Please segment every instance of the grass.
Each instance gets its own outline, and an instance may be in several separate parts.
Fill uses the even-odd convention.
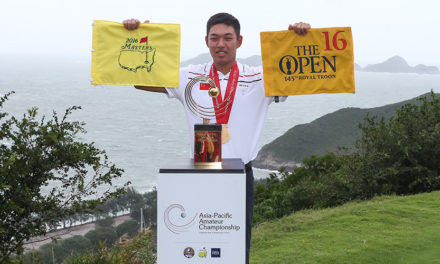
[[[440,191],[410,196],[389,196],[377,197],[370,201],[352,202],[339,207],[319,210],[305,210],[269,223],[264,223],[254,228],[253,233],[251,252],[251,264],[290,263],[335,263],[339,264],[374,263],[419,264],[440,263]]]

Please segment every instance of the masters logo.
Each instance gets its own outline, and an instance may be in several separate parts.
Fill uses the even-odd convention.
[[[199,250],[198,255],[200,258],[207,258],[207,251],[205,247],[203,247],[203,248]]]
[[[149,73],[152,69],[153,65],[155,61],[156,48],[155,48],[148,44],[148,36],[140,39],[132,38],[127,38],[125,44],[121,48],[120,54],[118,60],[121,68],[130,71],[135,72],[139,69],[146,69]]]

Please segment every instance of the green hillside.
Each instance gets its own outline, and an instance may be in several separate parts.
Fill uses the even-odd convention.
[[[370,201],[356,202],[351,202],[341,206],[329,209],[300,211],[284,218],[268,223],[261,224],[253,229],[251,252],[251,264],[258,264],[314,263],[361,264],[369,263],[420,264],[440,263],[440,191],[410,196],[389,196],[377,197]]]
[[[254,167],[260,168],[277,169],[281,166],[285,166],[285,163],[300,163],[304,157],[307,157],[313,154],[318,155],[322,155],[328,152],[337,152],[339,147],[351,147],[360,136],[361,132],[358,125],[368,113],[372,116],[390,118],[395,112],[395,110],[408,103],[419,103],[415,98],[410,100],[375,108],[364,109],[356,108],[345,108],[323,116],[310,123],[298,125],[290,129],[284,134],[262,148],[253,163]]]

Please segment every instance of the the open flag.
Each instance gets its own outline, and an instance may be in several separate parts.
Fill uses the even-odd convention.
[[[266,96],[278,96],[308,94],[331,93],[355,93],[353,45],[351,27],[340,27],[338,28],[320,28],[310,29],[308,33],[304,36],[300,36],[291,30],[271,32],[261,32],[261,44],[264,79]]]

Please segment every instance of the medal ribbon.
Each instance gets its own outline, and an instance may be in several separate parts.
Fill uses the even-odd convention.
[[[216,85],[219,89],[219,94],[217,98],[212,98],[216,116],[217,124],[226,124],[228,123],[234,100],[237,85],[238,83],[239,71],[236,61],[230,71],[228,83],[226,88],[226,92],[224,98],[222,96],[220,84],[218,75],[216,67],[212,64],[209,77],[214,80]],[[223,100],[227,100],[226,105],[223,105]]]

